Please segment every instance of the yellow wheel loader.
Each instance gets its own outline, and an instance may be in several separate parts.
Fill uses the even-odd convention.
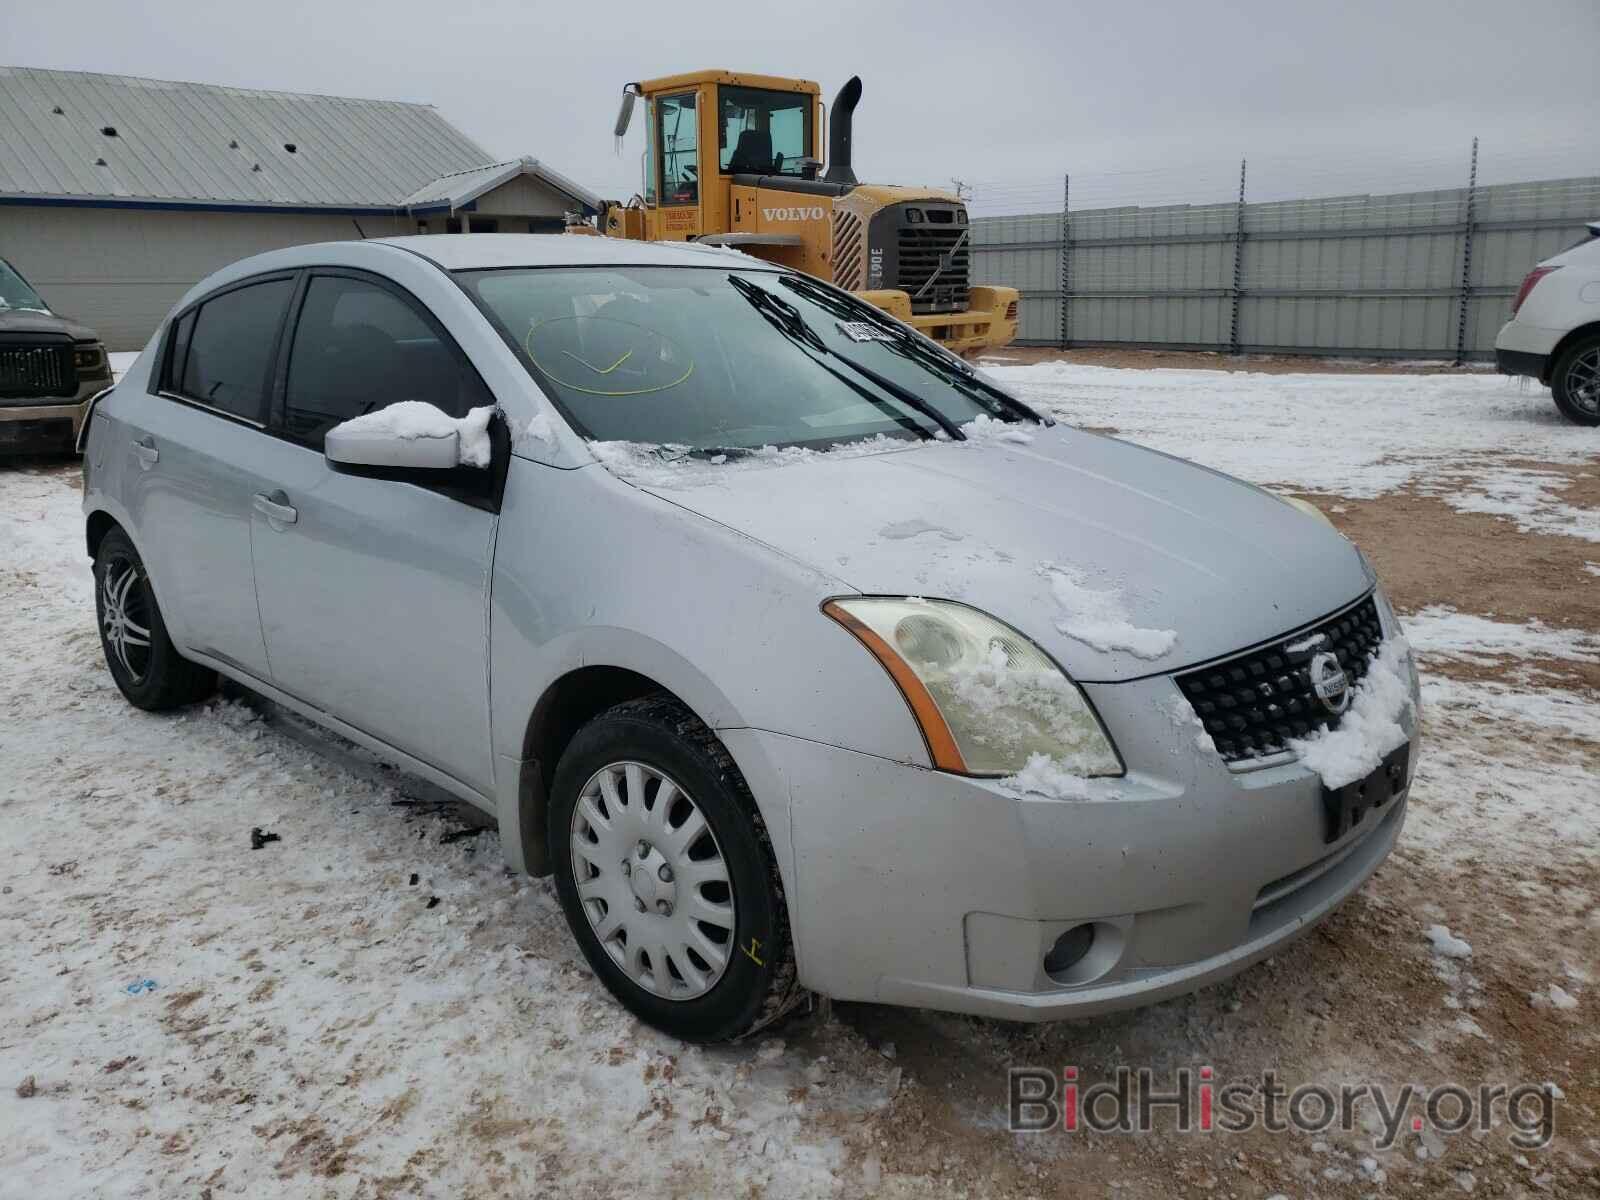
[[[620,146],[639,98],[645,103],[646,146],[642,156],[642,190],[626,203],[603,202],[596,231],[607,236],[656,241],[689,240],[736,248],[766,260],[792,267],[849,290],[959,354],[1009,344],[1016,335],[1019,292],[1012,288],[970,284],[970,229],[967,211],[959,196],[940,190],[859,183],[851,165],[852,119],[863,88],[858,76],[846,83],[831,106],[827,172],[820,171],[824,118],[819,85],[809,81],[722,71],[704,71],[627,84],[615,130]]]

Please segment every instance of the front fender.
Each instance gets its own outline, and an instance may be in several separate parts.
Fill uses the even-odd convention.
[[[497,798],[506,853],[522,869],[543,838],[528,826],[540,804],[526,796],[524,738],[548,688],[576,669],[606,665],[634,672],[677,696],[714,730],[763,729],[926,767],[927,749],[903,697],[882,667],[850,634],[819,611],[823,599],[852,589],[746,535],[622,482],[598,464],[569,470],[514,457],[510,466],[496,547],[489,611],[492,734]],[[787,840],[787,792],[781,785],[756,788],[772,772],[753,769],[745,773],[774,841]]]

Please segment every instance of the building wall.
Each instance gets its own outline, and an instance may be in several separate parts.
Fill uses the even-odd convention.
[[[0,206],[0,254],[14,264],[53,308],[94,328],[112,351],[141,349],[172,306],[194,283],[226,264],[263,251],[305,243],[415,233],[415,221],[395,217],[264,213],[186,212],[77,207]]]
[[[522,176],[513,179],[478,198],[465,214],[433,214],[412,223],[411,232],[423,233],[461,232],[460,221],[464,215],[472,227],[470,232],[489,231],[484,227],[492,222],[495,231],[503,233],[560,233],[564,226],[564,215],[576,207],[575,199],[529,176]]]
[[[537,179],[524,175],[512,179],[477,199],[475,212],[487,216],[502,215],[526,217],[562,217],[566,211],[575,207],[574,202],[570,197],[547,186]]]

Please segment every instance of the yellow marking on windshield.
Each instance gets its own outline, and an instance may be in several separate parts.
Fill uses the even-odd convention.
[[[613,390],[595,387],[586,387],[561,378],[538,358],[533,349],[534,334],[542,327],[561,321],[585,319],[576,317],[562,317],[532,324],[523,340],[523,349],[530,362],[556,384],[573,391],[591,395],[620,398],[648,395],[668,390],[681,384],[693,374],[695,363],[690,359],[681,375],[669,381],[633,389]],[[576,354],[562,348],[560,353],[572,358],[596,374],[605,375],[619,368],[632,354],[637,347],[631,347],[611,366],[602,370],[593,366]],[[669,347],[675,348],[675,344],[658,332],[633,323],[607,318],[596,318],[638,329]]]
[[[584,387],[550,376],[559,384],[573,391],[592,395],[621,398],[646,395],[668,390],[687,380],[694,370],[692,362],[678,378],[660,385],[630,390],[606,390]]]
[[[615,362],[609,367],[603,369],[596,367],[571,351],[563,350],[562,353],[578,362],[596,374],[605,375],[615,370],[634,353],[631,347]]]

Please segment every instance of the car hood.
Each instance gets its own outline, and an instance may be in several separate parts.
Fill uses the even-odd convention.
[[[1074,677],[1087,682],[1111,682],[1164,673],[1242,649],[1312,622],[1362,595],[1372,582],[1356,548],[1324,522],[1243,481],[1128,443],[1057,426],[1033,431],[1030,442],[907,443],[905,448],[864,455],[837,452],[765,469],[737,463],[694,471],[681,482],[650,480],[645,490],[743,533],[864,593],[961,600],[1009,623],[1046,648]]]
[[[76,341],[93,341],[98,339],[94,331],[85,326],[54,313],[12,308],[0,308],[0,333],[11,334],[18,333],[29,334],[33,333],[66,334]]]

